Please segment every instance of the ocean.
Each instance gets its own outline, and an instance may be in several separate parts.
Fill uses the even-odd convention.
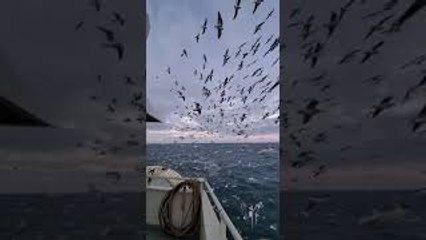
[[[163,165],[175,169],[183,175],[190,177],[207,177],[219,199],[233,222],[241,232],[244,239],[254,240],[259,239],[320,240],[339,240],[343,239],[358,240],[426,240],[426,191],[382,190],[364,190],[283,191],[279,192],[279,145],[275,143],[263,144],[215,144],[158,144],[148,145],[148,165]],[[283,215],[284,227],[279,235],[285,235],[279,239],[278,230],[279,214]],[[250,219],[250,207],[258,209]],[[284,202],[284,208],[279,208],[279,200],[280,196]]]
[[[284,239],[295,239],[299,240],[318,239],[336,240],[341,239],[374,240],[426,240],[426,194],[423,192],[383,190],[377,191],[342,191],[282,191],[280,196],[284,199],[285,207],[282,212],[285,217]]]
[[[264,238],[269,239],[278,239],[277,229],[279,216],[278,212],[279,200],[279,143],[242,143],[238,144],[212,143],[198,143],[194,144],[148,144],[147,149],[148,161],[147,165],[160,165],[172,168],[187,177],[206,177],[232,221],[241,232],[243,238],[251,240]]]
[[[296,240],[339,240],[343,239],[356,240],[426,240],[426,189],[422,191],[383,190],[357,191],[342,190],[326,191],[279,191],[279,181],[278,176],[279,162],[278,143],[269,144],[182,144],[148,145],[149,165],[162,165],[170,167],[189,177],[206,177],[214,189],[216,194],[230,217],[245,239],[251,240],[262,239],[278,239],[278,229],[279,214],[284,218],[283,239]],[[115,239],[141,239],[146,230],[142,229],[144,216],[140,214],[139,208],[144,195],[139,192],[121,192],[53,193],[0,193],[0,239]],[[284,208],[279,208],[279,197],[284,201]],[[135,179],[123,179],[123,185]],[[104,173],[99,174],[104,177]]]

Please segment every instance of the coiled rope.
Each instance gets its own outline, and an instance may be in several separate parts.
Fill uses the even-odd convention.
[[[159,211],[159,219],[160,225],[164,232],[175,237],[193,236],[198,233],[200,227],[201,219],[200,221],[201,211],[201,198],[200,183],[196,181],[192,180],[187,180],[180,183],[170,190],[163,199]],[[175,226],[173,222],[172,214],[178,211],[173,211],[173,205],[175,197],[182,189],[183,193],[182,196],[181,213],[181,217],[180,226]],[[189,189],[193,190],[192,191],[189,207],[186,208],[186,198],[188,194],[184,193]],[[189,216],[192,218],[188,221]]]

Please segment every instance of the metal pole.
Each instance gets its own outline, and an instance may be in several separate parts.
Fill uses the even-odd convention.
[[[203,181],[208,191],[208,192],[212,199],[215,205],[218,210],[219,214],[223,220],[226,224],[231,234],[235,240],[243,240],[243,239],[234,225],[226,213],[216,196],[213,192],[213,190],[209,184],[208,182],[203,179]]]

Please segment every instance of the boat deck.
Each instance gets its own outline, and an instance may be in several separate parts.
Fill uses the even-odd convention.
[[[174,240],[178,239],[183,240],[197,240],[200,238],[196,237],[190,237],[178,238],[170,236],[163,232],[161,228],[158,226],[148,225],[147,228],[147,240]]]
[[[226,240],[228,232],[234,240],[243,240],[239,232],[231,221],[214,193],[209,183],[204,178],[184,178],[180,176],[171,176],[171,173],[164,174],[165,176],[151,174],[150,169],[147,173],[147,186],[146,219],[148,227],[147,240],[177,239],[192,240]],[[176,185],[173,181],[181,182],[184,181],[194,181],[199,182],[201,202],[200,231],[198,236],[187,238],[181,238],[171,237],[164,233],[159,226],[158,212],[161,207],[162,201],[168,192]],[[185,206],[187,209],[190,205],[183,205],[187,195],[191,196],[191,192],[187,191],[178,191],[173,204],[179,206]],[[174,208],[170,219],[174,224],[182,225],[182,220],[176,216],[181,216],[185,209],[178,208]],[[164,172],[163,168],[153,168],[158,166],[152,166],[152,169],[160,169]]]

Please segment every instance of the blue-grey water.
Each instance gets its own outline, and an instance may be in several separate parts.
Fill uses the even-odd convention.
[[[284,207],[282,213],[285,217],[284,230],[285,239],[295,239],[306,240],[315,239],[338,240],[342,239],[373,240],[426,240],[426,192],[381,190],[373,191],[297,191],[281,192],[280,197],[284,199]]]
[[[278,223],[279,191],[279,147],[278,143],[244,144],[230,144],[201,143],[197,144],[148,144],[148,165],[161,165],[170,167],[187,177],[206,177],[211,185],[226,211],[237,228],[242,231],[242,236],[246,239],[257,239],[261,238],[278,239],[277,227]],[[250,208],[258,209],[250,212]]]
[[[175,169],[185,176],[196,177],[207,177],[230,217],[245,239],[278,239],[277,228],[280,214],[284,217],[284,239],[312,240],[310,239],[327,240],[354,239],[359,240],[426,240],[426,191],[412,191],[372,190],[364,191],[360,190],[318,191],[281,191],[278,196],[279,186],[279,159],[278,144],[167,144],[163,145],[148,145],[148,165],[165,165]],[[248,216],[250,206],[261,206],[256,220],[253,224]],[[279,208],[279,196],[284,200],[284,206]]]

